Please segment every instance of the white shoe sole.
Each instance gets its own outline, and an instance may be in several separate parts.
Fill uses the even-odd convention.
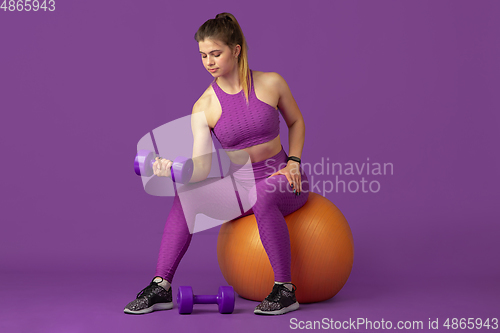
[[[264,311],[256,309],[254,311],[255,314],[274,315],[279,315],[299,309],[299,304],[300,303],[296,302],[285,308],[279,309],[281,310],[268,311]]]
[[[133,314],[143,314],[161,310],[168,310],[173,308],[173,302],[169,302],[171,303],[157,303],[147,308],[140,310],[134,311],[126,308],[124,309],[124,313]]]

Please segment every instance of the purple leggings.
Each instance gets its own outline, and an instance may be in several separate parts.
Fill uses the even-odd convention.
[[[238,191],[241,214],[237,218],[251,214],[255,214],[261,240],[274,272],[275,282],[291,282],[291,255],[289,233],[284,217],[302,207],[308,199],[309,185],[306,175],[301,168],[302,190],[301,195],[295,195],[284,175],[277,175],[267,179],[267,176],[283,168],[286,164],[287,156],[283,149],[278,154],[266,160],[250,164],[251,168],[244,170],[231,163],[229,173],[230,177],[223,177],[228,181],[232,180]],[[234,203],[230,208],[227,202],[217,189],[218,184],[222,184],[220,178],[210,178],[204,181],[187,185],[189,190],[196,189],[196,195],[204,200],[190,200],[189,202],[195,201],[196,208],[183,209],[179,195],[175,195],[172,208],[169,214],[164,228],[155,275],[162,277],[171,283],[175,272],[190,243],[192,235],[188,226],[193,223],[196,213],[210,211],[213,218],[228,219],[227,215],[230,210],[234,211]],[[255,203],[249,209],[245,210],[243,203],[248,202]],[[235,193],[233,186],[232,198]],[[249,191],[242,191],[243,187]]]

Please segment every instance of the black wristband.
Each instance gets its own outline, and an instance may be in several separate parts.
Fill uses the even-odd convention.
[[[301,163],[301,159],[295,156],[290,156],[287,158],[287,162],[290,160],[297,162],[300,164]]]

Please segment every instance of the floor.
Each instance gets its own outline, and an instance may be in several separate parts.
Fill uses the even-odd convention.
[[[303,328],[332,329],[347,332],[360,332],[385,331],[389,320],[394,331],[399,321],[406,322],[407,331],[457,331],[444,326],[446,318],[479,318],[483,321],[489,318],[490,329],[466,329],[467,332],[482,331],[497,331],[494,318],[500,317],[500,288],[497,281],[477,278],[473,284],[464,279],[460,282],[444,278],[427,279],[422,281],[401,278],[399,283],[380,282],[369,284],[366,279],[351,277],[340,293],[328,301],[312,304],[302,304],[298,311],[279,316],[258,316],[253,314],[253,309],[258,303],[237,297],[234,314],[219,315],[216,305],[197,305],[191,315],[179,315],[175,305],[173,310],[155,312],[144,315],[128,315],[123,313],[123,308],[149,281],[150,277],[138,272],[118,273],[105,272],[69,273],[44,273],[28,278],[28,274],[12,273],[0,273],[3,309],[0,313],[0,333],[22,332],[31,333],[43,332],[58,333],[103,332],[282,332]],[[193,287],[196,294],[210,294],[226,282],[219,278],[207,279],[195,272],[184,271],[175,278]],[[429,330],[429,323],[437,320],[438,329]],[[178,285],[174,283],[174,301]],[[415,328],[419,321],[423,327]]]

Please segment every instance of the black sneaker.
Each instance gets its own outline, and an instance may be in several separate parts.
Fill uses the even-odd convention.
[[[168,291],[167,291],[157,283],[152,281],[151,283],[137,294],[137,298],[131,302],[125,307],[124,312],[130,314],[143,314],[152,312],[158,310],[167,310],[173,308],[172,295],[172,288],[170,287]]]
[[[255,314],[278,315],[299,309],[299,304],[296,300],[295,293],[296,287],[293,283],[293,288],[291,292],[284,284],[274,284],[272,292],[255,308],[254,312]]]

